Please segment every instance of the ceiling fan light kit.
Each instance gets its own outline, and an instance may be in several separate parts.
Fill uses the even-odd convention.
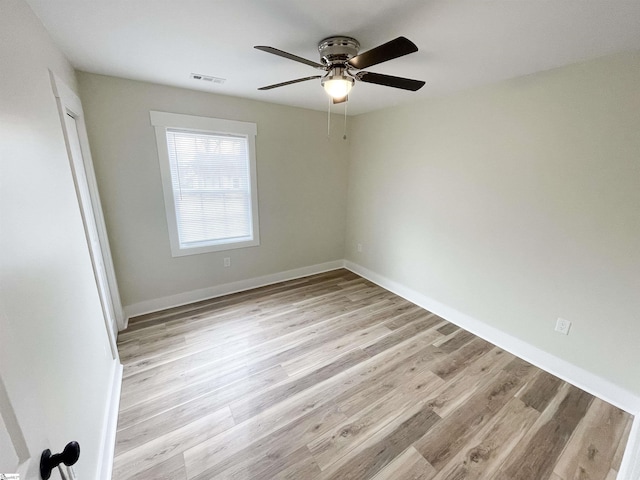
[[[332,99],[340,99],[346,97],[349,93],[355,82],[354,77],[348,75],[345,69],[338,67],[336,67],[321,79],[321,84]]]
[[[259,88],[259,90],[267,90],[305,81],[321,78],[321,85],[333,100],[333,104],[347,101],[348,95],[356,80],[386,86],[413,91],[420,89],[426,83],[422,81],[362,71],[353,74],[352,70],[359,70],[418,51],[417,45],[402,36],[363,53],[358,55],[360,44],[356,39],[345,36],[333,36],[321,40],[318,45],[321,64],[269,46],[254,46],[260,50],[311,66],[317,69],[327,72],[324,76],[311,76],[271,85]]]

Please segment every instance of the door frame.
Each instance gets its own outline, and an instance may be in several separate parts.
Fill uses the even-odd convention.
[[[66,147],[68,154],[79,203],[85,201],[80,194],[78,183],[84,176],[86,180],[86,186],[89,193],[89,205],[80,205],[80,209],[86,229],[87,218],[83,212],[83,208],[90,209],[93,214],[99,242],[99,251],[94,252],[91,242],[87,239],[97,284],[104,282],[98,273],[94,255],[101,257],[106,279],[107,298],[101,298],[107,331],[114,359],[118,358],[116,340],[118,331],[124,329],[124,316],[118,288],[103,214],[89,144],[81,101],[77,95],[51,71],[49,71],[53,91],[57,104]],[[76,122],[85,176],[77,175],[76,168],[72,154],[65,119],[66,114],[71,116]]]

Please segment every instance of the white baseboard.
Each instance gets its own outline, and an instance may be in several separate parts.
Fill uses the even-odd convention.
[[[117,358],[115,362],[111,387],[109,403],[104,422],[101,454],[98,464],[98,478],[102,480],[111,480],[115,448],[117,426],[121,389],[123,374],[123,367]]]
[[[345,268],[422,307],[501,348],[589,393],[602,399],[634,415],[640,411],[640,398],[632,393],[600,377],[491,326],[399,283],[387,278],[350,261],[345,261]]]
[[[344,260],[337,260],[328,262],[249,279],[187,292],[151,300],[141,302],[124,307],[125,317],[125,329],[130,318],[141,315],[200,301],[256,288],[337,269],[344,267]]]
[[[620,469],[616,480],[640,480],[640,415],[636,415],[632,426]]]

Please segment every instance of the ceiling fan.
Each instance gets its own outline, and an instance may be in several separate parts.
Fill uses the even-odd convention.
[[[418,51],[417,47],[413,42],[402,36],[358,55],[360,44],[356,39],[344,36],[334,36],[326,38],[319,42],[318,49],[321,59],[321,63],[309,60],[269,46],[255,46],[256,49],[302,63],[327,72],[323,75],[310,76],[262,87],[257,90],[267,90],[310,80],[321,78],[321,84],[332,98],[334,103],[341,103],[348,100],[348,95],[356,80],[413,91],[419,90],[426,83],[422,81],[363,71],[353,73],[352,70],[359,70]]]

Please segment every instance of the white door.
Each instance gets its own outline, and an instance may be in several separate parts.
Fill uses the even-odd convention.
[[[2,377],[0,375],[0,477],[9,480],[28,480],[38,474],[40,459],[30,454],[25,438],[6,390]],[[77,480],[74,468],[62,465],[51,472],[50,480]],[[36,416],[42,415],[41,410],[37,409]],[[62,452],[55,451],[54,454]]]
[[[113,359],[117,357],[116,339],[118,330],[123,328],[124,321],[105,227],[91,159],[81,103],[78,97],[51,73],[52,83],[58,106],[75,185],[96,282],[100,296],[105,322],[111,344]]]
[[[26,465],[29,459],[29,453],[24,436],[16,418],[15,413],[8,397],[4,383],[0,376],[0,473],[8,474],[11,473],[20,473],[24,475],[28,465]]]
[[[16,418],[15,413],[8,397],[2,378],[0,376],[0,472],[5,474],[14,473],[25,474],[29,457],[29,452],[21,429]]]

